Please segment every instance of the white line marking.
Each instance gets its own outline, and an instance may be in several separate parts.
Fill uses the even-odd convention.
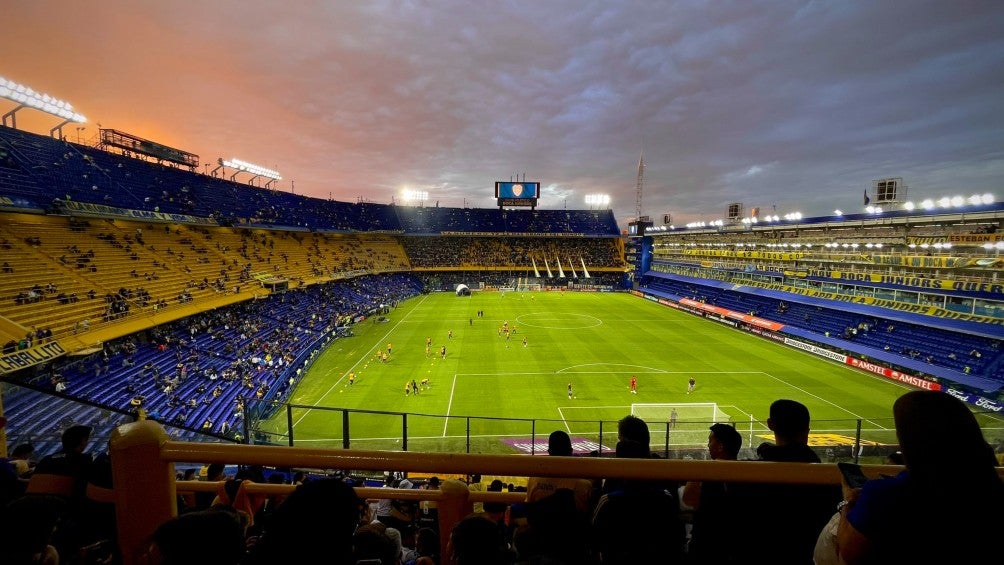
[[[392,327],[387,332],[381,339],[376,341],[373,347],[350,368],[349,371],[345,371],[329,388],[326,392],[316,399],[313,406],[319,406],[322,400],[336,388],[342,381],[347,373],[355,371],[357,367],[365,361],[369,360],[369,356],[376,350],[380,348],[383,342],[391,335],[418,306],[428,298],[428,295],[424,295],[419,303],[406,313],[404,317]],[[293,422],[293,429],[312,411],[309,408]]]

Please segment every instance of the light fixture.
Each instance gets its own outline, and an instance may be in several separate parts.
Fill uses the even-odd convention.
[[[255,176],[261,176],[275,180],[281,180],[282,178],[279,172],[248,162],[233,158],[229,160],[223,160],[221,164],[227,167],[235,169],[239,172],[247,172]]]

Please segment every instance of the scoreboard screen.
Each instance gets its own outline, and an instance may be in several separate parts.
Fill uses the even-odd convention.
[[[535,206],[540,195],[540,182],[507,182],[499,181],[495,183],[495,196],[498,200],[498,206]]]

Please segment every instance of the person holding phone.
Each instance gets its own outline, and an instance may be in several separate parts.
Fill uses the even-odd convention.
[[[837,551],[843,563],[991,563],[1000,560],[999,535],[1004,529],[1004,513],[997,511],[1004,502],[1004,484],[997,472],[993,450],[985,440],[975,416],[961,400],[943,392],[918,390],[903,394],[895,403],[893,409],[896,432],[905,462],[905,470],[893,477],[867,481],[859,488],[846,487],[837,534]]]

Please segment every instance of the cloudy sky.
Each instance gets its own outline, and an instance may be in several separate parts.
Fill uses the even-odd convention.
[[[199,154],[203,163],[233,156],[281,171],[280,190],[347,201],[400,202],[403,189],[428,191],[427,205],[492,207],[494,181],[518,176],[542,182],[541,209],[586,208],[585,194],[606,193],[622,226],[636,214],[636,168],[643,149],[646,166],[640,210],[660,220],[668,212],[676,224],[723,217],[729,204],[810,215],[861,211],[864,191],[882,177],[904,177],[911,199],[990,192],[1004,200],[1004,2],[992,0],[772,1],[549,0],[279,1],[5,0],[0,46],[0,75],[73,103],[90,120],[83,131],[64,130],[69,138],[94,139],[99,124]],[[56,122],[20,112],[17,126],[45,134]],[[14,105],[0,99],[2,112]]]

